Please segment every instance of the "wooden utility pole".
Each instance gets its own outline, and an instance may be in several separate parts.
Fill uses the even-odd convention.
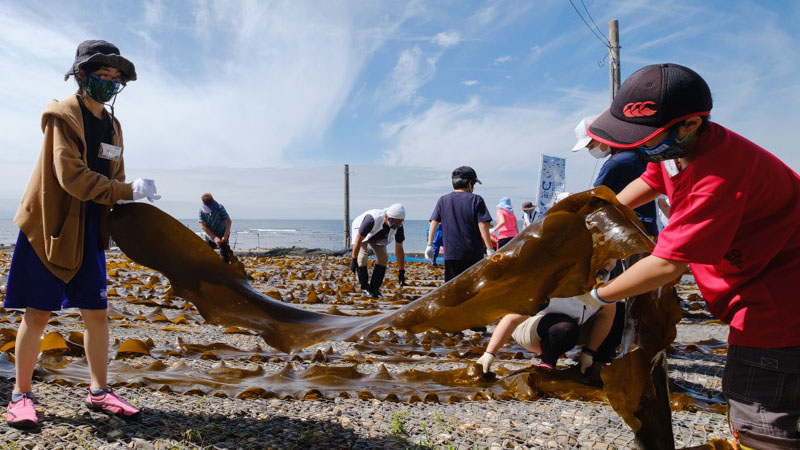
[[[350,248],[350,221],[349,198],[349,165],[345,163],[344,168],[344,248],[346,249]]]
[[[611,100],[613,101],[620,87],[620,53],[618,23],[616,19],[609,21],[609,60],[610,82],[610,86]]]

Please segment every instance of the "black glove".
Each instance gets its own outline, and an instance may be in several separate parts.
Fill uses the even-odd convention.
[[[405,279],[406,281],[405,274],[405,270],[403,269],[399,269],[398,272],[398,278],[401,286],[405,286]]]
[[[358,267],[358,263],[357,258],[352,258],[349,266],[351,271],[355,273],[356,272],[357,272]]]

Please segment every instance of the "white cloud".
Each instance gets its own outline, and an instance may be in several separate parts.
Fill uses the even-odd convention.
[[[164,7],[161,0],[147,0],[144,4],[145,13],[144,14],[144,19],[145,23],[149,26],[157,25],[162,22],[164,11]]]
[[[161,21],[158,27],[130,31],[134,37],[113,42],[136,64],[139,80],[131,83],[118,97],[115,112],[124,124],[127,167],[199,167],[211,165],[242,167],[286,165],[290,150],[319,142],[341,109],[367,59],[396,25],[388,20],[385,29],[374,26],[373,11],[295,3],[227,2],[197,3],[192,21],[211,38],[199,42],[184,33],[183,24],[163,22],[166,12],[156,0],[141,10],[145,22]],[[55,8],[46,13],[7,3],[0,5],[0,39],[4,50],[0,51],[0,83],[9,87],[3,97],[0,112],[4,125],[19,131],[0,135],[0,159],[6,162],[24,162],[36,159],[29,151],[40,146],[39,117],[46,103],[54,97],[63,98],[75,90],[74,84],[61,81],[83,36],[94,35],[78,26],[51,27],[55,16],[66,15],[62,22],[69,23],[68,14]],[[436,63],[425,59],[417,79],[422,84]],[[163,43],[166,35],[175,39],[168,45],[147,45],[156,28]],[[401,61],[396,82],[403,85]],[[370,33],[358,33],[359,28],[369,25]],[[412,81],[406,87],[412,92],[418,84]],[[22,84],[20,75],[27,74]]]
[[[531,49],[529,56],[530,59],[535,60],[539,59],[545,50],[545,49],[538,45],[534,45]]]
[[[439,33],[431,40],[436,44],[443,48],[447,48],[452,47],[458,44],[461,40],[460,34],[457,31],[451,30],[449,31]]]
[[[490,30],[499,29],[518,21],[520,17],[524,17],[530,9],[536,7],[538,10],[543,11],[551,6],[554,2],[545,2],[541,0],[536,2],[532,2],[528,0],[494,1],[486,1],[485,6],[475,11],[468,20],[478,28],[484,28]]]
[[[559,106],[554,105],[511,107],[485,105],[476,96],[463,103],[436,102],[428,109],[416,115],[383,126],[383,136],[390,143],[384,155],[387,164],[398,167],[417,166],[452,168],[461,165],[472,165],[485,183],[481,188],[487,195],[498,196],[509,195],[530,197],[538,173],[541,153],[568,158],[568,189],[574,191],[585,190],[591,182],[594,161],[587,154],[576,154],[569,151],[574,141],[574,127],[581,117],[596,109],[606,98],[602,95],[576,91],[564,92],[565,101]]]
[[[508,194],[516,204],[532,197],[541,152],[567,158],[568,190],[584,190],[591,182],[595,161],[583,153],[569,154],[577,121],[608,106],[606,69],[595,64],[606,52],[563,1],[479,1],[476,13],[443,15],[445,9],[425,2],[387,3],[278,2],[197,0],[189,6],[158,0],[128,5],[124,22],[114,15],[120,11],[100,2],[92,19],[86,19],[83,3],[0,2],[0,125],[0,159],[9,173],[0,190],[0,215],[15,210],[41,144],[40,113],[49,100],[70,95],[76,86],[62,81],[79,41],[89,36],[105,36],[135,62],[140,77],[121,94],[115,107],[125,130],[128,177],[154,177],[164,197],[160,206],[180,217],[194,217],[198,192],[216,191],[239,217],[308,217],[309,204],[320,218],[341,216],[341,167],[304,167],[342,159],[327,139],[332,135],[353,134],[347,145],[364,141],[364,151],[353,159],[353,211],[382,205],[402,196],[415,218],[424,218],[436,196],[449,190],[449,170],[460,164],[474,165],[484,183],[478,190],[489,202]],[[724,11],[697,2],[635,3],[602,0],[610,17],[620,18],[625,76],[640,65],[671,60],[694,68],[709,81],[716,104],[711,117],[768,149],[798,170],[800,155],[793,147],[800,95],[795,6],[785,14],[750,1]],[[518,33],[522,24],[530,31],[568,13],[559,34]],[[380,152],[387,166],[357,166],[373,159]],[[594,16],[601,28],[607,17]],[[370,125],[383,120],[380,132]],[[675,33],[676,24],[690,34]],[[479,91],[483,97],[462,98]]]
[[[401,52],[391,74],[378,91],[377,102],[380,109],[390,109],[398,105],[414,100],[418,89],[434,77],[436,70],[437,57],[424,57],[423,53],[418,45],[410,49],[406,49]]]

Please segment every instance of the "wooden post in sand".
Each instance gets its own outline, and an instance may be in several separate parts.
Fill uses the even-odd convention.
[[[350,248],[350,238],[351,240],[349,224],[350,222],[349,201],[349,165],[345,163],[344,168],[344,248],[346,249]]]

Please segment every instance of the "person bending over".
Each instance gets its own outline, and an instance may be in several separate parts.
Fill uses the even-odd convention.
[[[405,239],[403,224],[405,216],[405,210],[402,204],[396,203],[384,209],[374,209],[366,211],[352,221],[352,235],[356,237],[353,245],[350,269],[357,274],[360,286],[363,291],[374,298],[381,298],[380,288],[384,280],[388,259],[387,246],[395,239],[395,249],[398,271],[398,279],[401,286],[405,286],[405,257],[403,243]],[[370,280],[368,272],[368,245],[372,248],[377,260]]]
[[[219,248],[221,256],[224,262],[229,263],[231,250],[229,244],[229,237],[231,230],[232,222],[224,206],[215,201],[213,197],[210,193],[206,193],[201,196],[202,205],[199,214],[199,223],[206,236],[207,243],[214,249]]]
[[[506,343],[510,337],[523,348],[539,356],[542,362],[539,366],[550,369],[555,368],[559,357],[580,343],[583,344],[578,360],[580,372],[585,374],[594,363],[610,363],[615,356],[617,348],[621,341],[624,324],[624,310],[622,303],[605,305],[598,308],[584,305],[579,299],[573,298],[552,298],[547,306],[534,316],[511,314],[504,316],[498,324],[483,355],[477,361],[482,367],[484,373],[489,373],[497,353]],[[610,264],[599,274],[602,280],[608,280],[609,271],[614,265]]]

